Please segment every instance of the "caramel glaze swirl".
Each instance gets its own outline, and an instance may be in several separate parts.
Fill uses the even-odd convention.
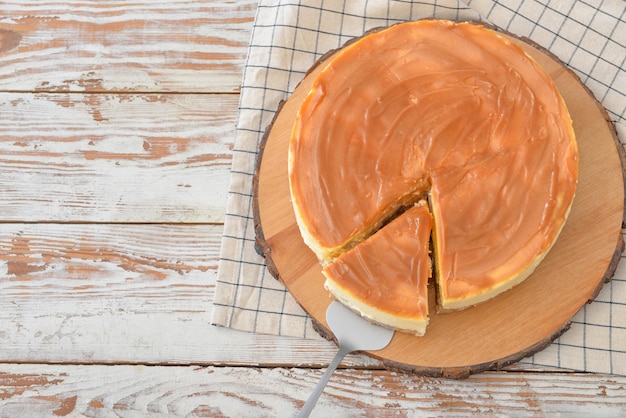
[[[491,289],[504,279],[525,275],[536,266],[557,238],[572,204],[577,178],[578,153],[569,113],[551,77],[519,47],[491,30],[473,24],[434,20],[427,20],[396,25],[364,37],[339,52],[316,79],[297,116],[290,144],[290,187],[298,221],[306,241],[321,259],[331,258],[368,232],[402,204],[428,194],[434,218],[436,272],[442,297],[454,300]]]

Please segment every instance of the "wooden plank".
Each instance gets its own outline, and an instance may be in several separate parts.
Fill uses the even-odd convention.
[[[4,363],[0,368],[0,416],[151,416],[155,417],[210,416],[293,416],[303,404],[323,371],[314,369],[286,368],[177,367],[13,365]],[[549,416],[554,414],[584,416],[623,416],[626,412],[626,377],[581,374],[485,373],[460,381],[415,376],[390,371],[345,369],[336,371],[311,416],[378,416],[383,417],[415,415],[457,416],[474,415],[505,416]]]
[[[222,225],[116,225],[0,224],[0,339],[0,357],[12,361],[29,360],[82,362],[89,361],[139,361],[143,358],[159,361],[175,360],[177,350],[170,351],[166,347],[188,345],[193,348],[195,335],[201,330],[207,329],[220,241]]]
[[[136,94],[0,93],[0,220],[34,222],[44,221],[61,222],[222,222],[227,195],[238,103],[238,95],[170,94]]]
[[[233,92],[239,90],[242,70],[256,7],[255,0],[241,0],[235,4],[225,1],[198,2],[189,0],[158,1],[142,0],[129,3],[108,2],[96,3],[78,0],[61,2],[20,1],[3,1],[0,16],[0,91],[22,91],[93,92],[98,91],[187,92]]]

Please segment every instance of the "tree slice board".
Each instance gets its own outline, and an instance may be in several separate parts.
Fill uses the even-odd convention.
[[[531,276],[518,286],[483,304],[460,311],[445,313],[436,313],[434,290],[430,296],[430,322],[424,337],[397,332],[387,348],[367,354],[382,360],[386,366],[430,375],[465,377],[472,373],[504,366],[543,349],[568,328],[572,318],[585,304],[593,300],[604,283],[612,277],[624,247],[621,229],[624,218],[624,191],[623,150],[606,112],[581,81],[554,56],[529,40],[501,31],[502,34],[518,44],[538,62],[554,79],[571,112],[579,148],[579,182],[570,215],[560,236],[551,251]],[[320,265],[313,253],[302,240],[291,204],[288,180],[288,146],[295,117],[314,80],[324,66],[323,62],[333,56],[332,52],[321,59],[307,74],[288,100],[282,103],[261,144],[255,177],[253,202],[258,251],[264,256],[270,272],[285,285],[298,302],[313,319],[317,330],[325,337],[332,338],[324,315],[331,298],[323,286],[324,280]]]

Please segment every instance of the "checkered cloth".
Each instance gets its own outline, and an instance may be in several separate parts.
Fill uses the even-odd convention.
[[[255,238],[251,206],[252,181],[258,145],[265,128],[271,121],[280,101],[288,98],[307,71],[323,54],[362,34],[369,29],[404,21],[430,17],[458,20],[482,20],[521,36],[529,37],[555,54],[575,72],[605,106],[622,142],[626,141],[626,2],[621,0],[551,1],[525,0],[468,0],[400,1],[384,0],[342,1],[306,0],[279,1],[261,0],[257,12],[244,73],[237,133],[234,146],[232,172],[216,291],[212,315],[212,324],[253,332],[309,338],[322,338],[313,330],[311,320],[282,285],[269,274],[262,259],[254,250]],[[584,307],[574,318],[570,329],[546,349],[524,360],[525,364],[563,367],[577,370],[626,375],[626,263],[620,263],[612,282],[606,284],[594,303]]]

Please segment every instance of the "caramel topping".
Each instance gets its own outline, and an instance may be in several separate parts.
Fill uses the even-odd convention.
[[[412,207],[397,218],[351,250],[344,253],[324,268],[323,272],[331,280],[354,297],[379,310],[401,317],[423,319],[428,316],[427,286],[431,268],[429,254],[429,245],[432,223],[432,219],[426,205]]]
[[[398,201],[427,192],[430,196],[434,219],[435,256],[441,297],[453,299],[487,291],[503,280],[523,273],[536,264],[556,240],[572,203],[577,179],[577,149],[569,114],[553,81],[522,49],[492,31],[476,25],[437,21],[421,21],[401,24],[364,37],[339,52],[317,78],[296,119],[290,145],[290,188],[302,224],[319,247],[341,247],[393,209]]]

